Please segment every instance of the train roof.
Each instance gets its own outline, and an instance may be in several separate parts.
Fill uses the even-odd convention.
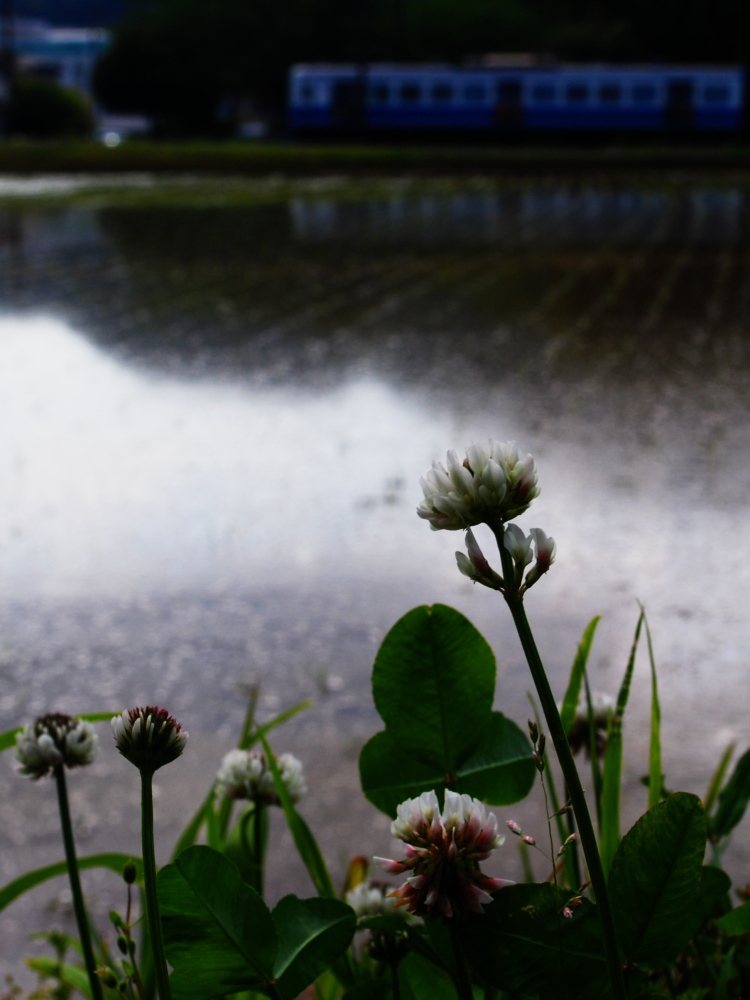
[[[744,67],[738,64],[679,64],[657,63],[581,63],[541,62],[534,64],[495,64],[491,65],[438,63],[373,63],[312,63],[296,64],[291,67],[291,73],[326,72],[344,73],[375,72],[450,72],[483,73],[530,73],[556,71],[573,72],[617,72],[688,73],[744,72]]]

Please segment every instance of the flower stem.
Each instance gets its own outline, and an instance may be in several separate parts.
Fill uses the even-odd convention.
[[[90,931],[80,880],[71,820],[64,765],[59,763],[54,769],[64,846],[76,921],[93,1000],[102,1000],[103,994],[100,980],[96,972],[96,963],[91,942]]]
[[[154,770],[141,766],[142,845],[147,924],[151,944],[157,991],[160,1000],[172,1000],[164,945],[163,932],[159,908],[156,883],[156,869],[154,843],[153,793],[152,786]]]
[[[264,891],[264,807],[260,801],[256,801],[253,816],[253,835],[254,863],[256,871],[257,884],[256,887],[259,894],[262,898]]]
[[[499,546],[504,578],[507,582],[505,598],[514,621],[533,679],[548,729],[548,735],[552,740],[574,811],[583,850],[596,900],[603,935],[613,997],[617,1000],[625,1000],[626,996],[613,917],[596,838],[580,779],[554,697],[527,618],[521,595],[513,582],[513,565],[511,557],[504,544],[504,525],[491,525]]]
[[[473,992],[457,921],[455,917],[447,920],[453,951],[456,976],[455,983],[459,1000],[473,1000]]]

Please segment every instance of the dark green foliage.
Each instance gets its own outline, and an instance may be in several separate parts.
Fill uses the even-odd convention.
[[[750,801],[750,749],[739,760],[730,778],[719,795],[717,808],[715,814],[709,818],[709,830],[712,838],[718,840],[729,835],[742,819]]]
[[[706,823],[702,805],[697,796],[686,793],[675,793],[647,812],[624,837],[613,860],[609,878],[609,888],[620,944],[627,960],[649,967],[656,967],[670,962],[688,942],[702,922],[704,910],[701,897],[703,881],[702,865],[706,842]]]
[[[52,81],[30,77],[17,77],[12,85],[8,125],[8,133],[38,139],[69,137],[83,138],[90,135],[93,129],[93,115],[89,102],[76,90],[64,87]]]
[[[247,989],[265,991],[273,983],[280,1000],[291,1000],[343,954],[353,938],[355,923],[354,911],[338,900],[318,898],[304,900],[288,895],[271,912],[258,894],[243,882],[237,869],[225,856],[207,847],[197,846],[184,851],[175,862],[161,870],[157,879],[167,955],[174,971],[170,981],[174,1000],[204,1000]]]
[[[500,891],[483,916],[471,917],[463,929],[462,936],[468,959],[475,972],[490,985],[507,991],[538,995],[543,1000],[603,1000],[609,995],[607,988],[608,977],[596,909],[587,899],[573,909],[571,918],[562,913],[572,894],[547,883],[510,886]]]
[[[492,709],[496,666],[492,652],[476,629],[459,612],[442,605],[416,607],[396,623],[383,642],[373,669],[374,702],[386,724],[386,731],[377,734],[365,745],[360,758],[361,783],[369,800],[392,816],[400,802],[432,789],[441,792],[447,787],[494,804],[508,804],[524,797],[532,786],[535,773],[529,741],[514,723]]]

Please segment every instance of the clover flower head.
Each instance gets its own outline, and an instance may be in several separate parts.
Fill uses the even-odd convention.
[[[173,761],[182,754],[189,735],[176,720],[164,709],[153,706],[146,706],[124,711],[121,715],[114,717],[111,721],[116,746],[120,753],[139,769],[155,770]]]
[[[502,844],[504,838],[499,834],[495,815],[487,812],[480,800],[448,790],[445,794],[444,807],[441,814],[435,792],[431,791],[400,804],[390,832],[406,844],[406,857],[401,860],[374,859],[384,870],[392,874],[409,873],[406,882],[391,894],[396,900],[396,906],[407,906],[410,912],[422,916],[456,917],[463,918],[470,912],[482,913],[482,905],[493,901],[490,893],[510,883],[505,880],[487,877],[479,870],[479,862],[488,858],[493,850]]]
[[[382,883],[367,881],[361,882],[346,893],[345,899],[348,905],[354,910],[357,917],[379,916],[393,912],[396,906],[395,902],[388,893],[390,887]]]
[[[261,751],[234,749],[226,754],[216,776],[216,790],[220,797],[234,799],[245,799],[269,805],[279,805],[280,801],[275,786],[272,773],[265,755]],[[296,803],[307,791],[301,762],[291,753],[283,753],[276,760],[280,774],[292,802]]]
[[[38,718],[17,734],[15,755],[18,772],[36,781],[60,765],[70,768],[90,764],[96,757],[98,738],[91,724],[65,714],[53,713]]]
[[[428,520],[433,530],[458,530],[482,523],[511,520],[524,512],[539,492],[535,462],[531,456],[521,457],[515,442],[501,443],[490,439],[486,447],[474,444],[468,447],[462,462],[453,450],[447,453],[447,467],[435,461],[426,476],[421,479],[424,498],[417,509],[418,516]]]
[[[606,746],[608,729],[611,718],[615,710],[615,700],[609,694],[597,693],[592,696],[592,711],[594,728],[593,743],[595,753],[598,758],[602,757]],[[591,757],[591,750],[592,742],[587,699],[584,691],[579,700],[574,718],[567,735],[572,752],[576,753],[582,749],[587,757]]]

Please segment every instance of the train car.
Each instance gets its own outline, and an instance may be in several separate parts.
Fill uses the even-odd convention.
[[[289,86],[289,126],[297,135],[312,132],[381,134],[418,131],[487,134],[494,132],[681,132],[685,133],[736,132],[745,127],[746,75],[741,67],[547,65],[516,67],[457,67],[446,65],[298,65],[291,68]]]

